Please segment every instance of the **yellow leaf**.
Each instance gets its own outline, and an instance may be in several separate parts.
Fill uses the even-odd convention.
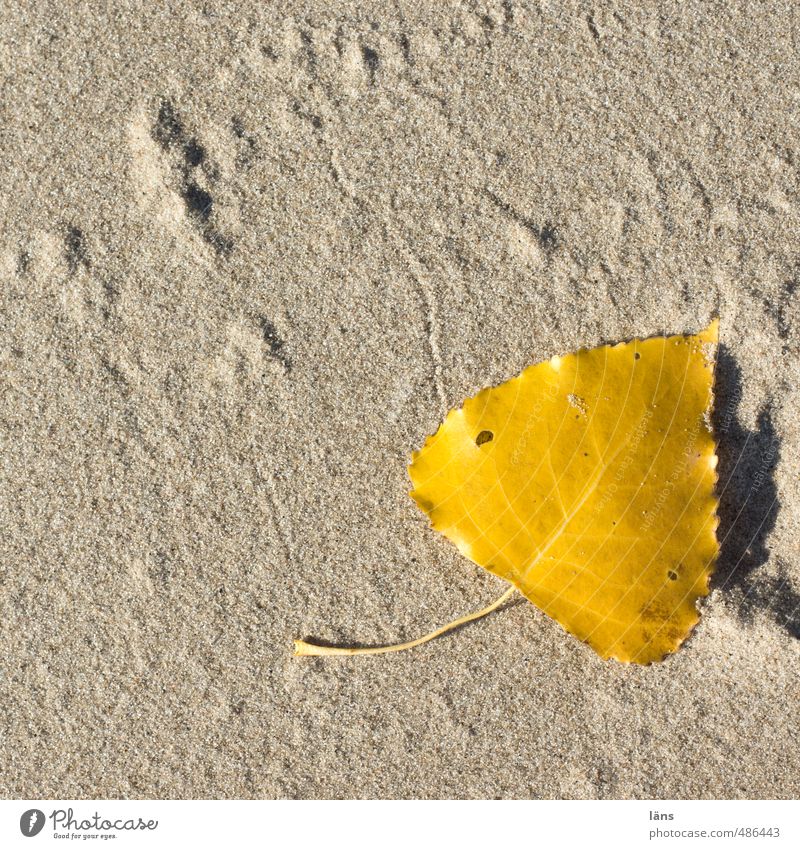
[[[411,494],[436,529],[452,541],[466,557],[515,586],[532,602],[603,657],[644,664],[659,660],[679,647],[699,619],[696,603],[705,594],[717,554],[716,454],[710,419],[718,321],[697,335],[661,337],[580,351],[531,366],[501,386],[485,389],[448,414],[441,427],[412,458],[409,471],[414,488]]]

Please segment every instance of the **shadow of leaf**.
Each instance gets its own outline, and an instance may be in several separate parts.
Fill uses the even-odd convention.
[[[765,613],[796,638],[800,638],[800,591],[791,582],[787,564],[779,558],[775,558],[776,568],[769,572],[764,568],[770,558],[768,540],[780,507],[774,480],[774,472],[780,457],[780,440],[775,430],[770,405],[765,406],[759,413],[755,431],[749,431],[738,422],[737,411],[742,395],[741,369],[723,344],[719,351],[716,375],[716,396],[714,428],[718,440],[720,515],[719,535],[721,550],[713,585],[731,594],[736,603],[739,619],[750,624],[758,612]]]

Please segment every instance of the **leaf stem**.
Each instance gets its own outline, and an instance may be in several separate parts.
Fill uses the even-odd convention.
[[[345,656],[379,654],[401,651],[413,648],[434,639],[443,634],[458,627],[483,617],[497,609],[516,591],[516,587],[512,586],[500,597],[485,608],[457,619],[423,636],[411,641],[397,644],[373,647],[343,647],[319,645],[299,640],[294,640],[294,656]]]

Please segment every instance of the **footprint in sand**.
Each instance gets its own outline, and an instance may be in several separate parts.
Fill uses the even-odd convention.
[[[130,124],[128,136],[133,165],[132,174],[140,207],[161,226],[174,227],[186,222],[218,256],[227,257],[233,252],[234,242],[221,223],[227,218],[214,196],[219,193],[220,168],[212,162],[206,148],[196,135],[189,132],[172,101],[162,100],[155,113],[142,109]]]

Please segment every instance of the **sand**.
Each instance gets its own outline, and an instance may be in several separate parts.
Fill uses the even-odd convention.
[[[0,794],[9,797],[330,797],[783,798],[797,795],[800,775],[797,717],[800,659],[798,288],[800,209],[798,10],[791,4],[570,4],[511,2],[186,4],[179,15],[156,4],[5,4],[1,20],[0,465]],[[292,659],[294,636],[369,643],[411,638],[492,601],[504,588],[433,531],[408,497],[408,455],[462,399],[556,353],[640,336],[697,331],[716,313],[722,320],[718,383],[722,557],[700,624],[685,647],[660,666],[632,667],[604,661],[525,601],[415,651],[371,659]]]

